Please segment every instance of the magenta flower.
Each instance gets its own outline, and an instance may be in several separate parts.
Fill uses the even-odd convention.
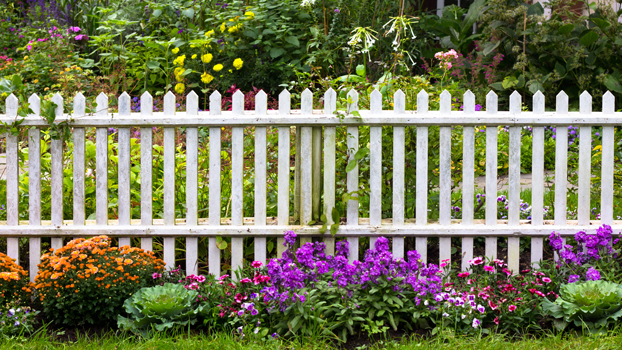
[[[251,264],[252,267],[255,268],[259,268],[263,265],[262,262],[258,261],[253,261]]]
[[[514,312],[516,310],[516,306],[514,305],[510,305],[508,308],[510,312]]]
[[[485,265],[484,268],[485,271],[488,272],[494,272],[494,267],[492,266]]]

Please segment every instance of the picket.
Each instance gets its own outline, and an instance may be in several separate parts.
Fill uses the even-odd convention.
[[[301,95],[301,110],[291,110],[291,94],[284,90],[279,96],[279,113],[268,111],[268,96],[262,91],[255,96],[255,111],[244,111],[244,95],[238,91],[232,95],[231,112],[222,110],[222,97],[217,91],[211,95],[209,112],[199,112],[199,96],[192,91],[186,98],[186,111],[176,111],[176,97],[170,92],[165,95],[163,112],[153,113],[153,98],[146,91],[141,97],[141,113],[132,113],[130,96],[124,92],[118,99],[118,112],[108,112],[108,97],[102,93],[96,97],[97,107],[93,114],[87,113],[85,96],[77,94],[73,100],[73,218],[63,218],[64,193],[63,142],[53,138],[47,147],[42,138],[41,101],[35,94],[28,99],[33,112],[20,127],[28,127],[28,190],[19,193],[19,138],[11,133],[3,135],[6,140],[7,221],[0,225],[0,236],[7,237],[7,255],[19,260],[19,237],[29,238],[29,271],[34,279],[44,237],[51,237],[51,247],[60,248],[64,238],[105,234],[119,239],[119,245],[129,245],[133,237],[140,238],[142,249],[153,250],[153,237],[162,237],[163,259],[171,269],[182,259],[188,274],[199,274],[199,237],[208,237],[207,258],[209,272],[217,276],[221,273],[221,249],[227,246],[223,240],[230,236],[231,269],[244,267],[244,238],[254,238],[254,260],[267,264],[269,256],[282,256],[285,230],[294,230],[300,234],[300,244],[312,242],[314,236],[324,240],[327,254],[334,254],[336,238],[330,233],[338,186],[350,194],[345,205],[346,224],[340,223],[336,236],[347,238],[350,262],[359,259],[359,237],[368,237],[371,248],[379,235],[391,236],[394,257],[405,258],[408,237],[413,237],[422,262],[428,262],[428,237],[439,237],[439,260],[461,259],[461,269],[466,269],[475,252],[474,237],[485,237],[485,256],[496,259],[498,237],[507,237],[507,263],[511,271],[519,271],[520,237],[531,237],[530,262],[537,265],[544,256],[544,238],[554,230],[566,237],[582,229],[591,234],[598,227],[591,219],[590,194],[592,153],[601,150],[600,222],[622,230],[613,213],[615,126],[621,124],[622,113],[615,111],[615,96],[609,92],[603,95],[602,112],[592,112],[592,97],[586,91],[579,96],[580,112],[568,112],[568,96],[562,92],[557,96],[555,112],[546,112],[544,95],[538,91],[533,97],[533,112],[523,111],[521,94],[511,94],[509,112],[498,112],[498,96],[492,91],[486,97],[486,112],[475,112],[476,98],[469,90],[463,96],[463,111],[452,111],[452,97],[446,90],[440,94],[440,111],[429,111],[429,94],[421,90],[417,95],[417,112],[406,111],[406,95],[398,90],[393,97],[393,111],[382,110],[387,98],[375,89],[369,96],[370,111],[359,111],[359,93],[349,90],[346,116],[336,116],[338,94],[331,88],[323,94],[324,111],[313,111],[313,93],[307,89]],[[531,216],[525,221],[520,209],[521,135],[524,126],[531,126],[533,135]],[[578,221],[567,220],[568,168],[568,138],[570,125],[579,126]],[[545,219],[544,195],[545,126],[556,127],[554,224]],[[475,134],[486,130],[485,222],[474,220]],[[201,126],[209,127],[209,226],[199,216],[199,162],[199,130]],[[244,127],[254,127],[254,219],[244,218]],[[153,159],[154,127],[162,128],[163,170],[163,220],[153,220]],[[88,127],[96,127],[95,189],[95,222],[86,219],[85,188],[88,177],[85,138]],[[132,220],[131,182],[132,178],[131,128],[140,128],[140,222]],[[231,127],[231,180],[230,221],[220,219],[228,199],[221,196],[221,178],[222,136]],[[185,137],[185,217],[175,217],[175,200],[178,187],[176,156],[177,130]],[[42,152],[50,152],[51,221],[42,219],[42,171]],[[498,166],[508,167],[508,221],[499,221],[497,209]],[[117,219],[108,221],[108,169],[117,154],[118,186]],[[452,138],[461,132],[452,127],[462,126],[462,183],[453,184]],[[277,181],[267,176],[272,160],[268,151],[268,128],[274,126],[278,129]],[[347,162],[354,162],[344,184],[336,183],[337,173],[345,171],[336,167],[338,141],[347,144]],[[499,126],[507,126],[509,141],[507,166],[497,160]],[[0,121],[8,122],[17,118],[19,102],[12,94],[6,100],[6,115],[0,115]],[[438,191],[439,222],[431,222],[428,209],[429,190]],[[388,129],[392,127],[392,159],[383,160],[383,135]],[[272,185],[277,187],[277,218],[268,217],[268,198]],[[19,196],[28,195],[28,223],[19,221]],[[52,96],[58,121],[66,119],[62,97],[58,94]],[[359,165],[369,160],[369,188],[361,187]],[[406,139],[413,129],[417,147],[411,160],[407,157]],[[109,127],[118,129],[118,148],[109,155]],[[440,128],[438,149],[430,150],[430,129],[433,125]],[[406,217],[406,195],[414,191],[414,220]],[[405,172],[414,163],[416,176],[414,188],[406,188]],[[602,125],[602,143],[599,149],[592,146],[592,131]],[[453,186],[462,190],[462,208],[454,207]],[[294,176],[294,223],[290,216],[290,183]],[[185,239],[185,255],[181,258],[175,246],[177,239]],[[430,155],[438,155],[438,169],[428,169]],[[360,144],[359,136],[369,127],[369,144]],[[277,236],[276,249],[269,251],[268,237]],[[347,140],[338,140],[338,127],[345,127]],[[438,186],[429,184],[430,173],[438,173]],[[364,194],[369,195],[369,210],[359,200]],[[391,195],[390,211],[382,207],[387,195]],[[461,247],[452,247],[452,236],[461,239]],[[458,226],[451,217],[459,212],[463,216]],[[295,156],[290,153],[291,141],[296,143]],[[357,151],[369,147],[369,155]],[[292,156],[296,173],[290,171]],[[296,127],[293,141],[291,129]]]

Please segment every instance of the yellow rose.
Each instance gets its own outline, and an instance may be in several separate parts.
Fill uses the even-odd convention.
[[[243,65],[243,62],[241,58],[238,58],[233,61],[233,65],[236,69],[237,70],[241,69]]]
[[[201,75],[201,81],[204,83],[209,84],[214,78],[213,76],[205,72]]]
[[[213,68],[214,71],[218,72],[222,70],[223,69],[223,65],[221,64],[216,64]]]
[[[192,55],[191,59],[196,59],[197,55],[198,54],[193,54],[195,55]]]
[[[172,49],[172,53],[175,54],[177,54],[179,52],[179,48],[176,47]]]
[[[175,91],[179,94],[183,94],[183,93],[185,90],[185,85],[181,83],[179,83],[175,85]]]
[[[210,63],[213,57],[213,55],[209,53],[205,53],[207,54],[201,56],[201,58],[202,62],[206,63]]]

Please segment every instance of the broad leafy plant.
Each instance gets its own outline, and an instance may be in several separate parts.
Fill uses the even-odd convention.
[[[542,307],[545,313],[555,318],[555,326],[561,331],[571,324],[575,326],[584,328],[592,332],[602,331],[610,324],[614,324],[622,314],[622,286],[615,283],[598,280],[596,281],[589,281],[582,283],[573,283],[567,284],[561,287],[559,298],[554,303],[544,298],[542,303]]]
[[[124,302],[124,308],[129,317],[118,316],[118,325],[121,329],[128,330],[146,337],[151,336],[153,331],[163,331],[167,329],[171,329],[176,326],[186,326],[194,324],[205,311],[205,304],[197,302],[199,294],[196,290],[190,289],[181,284],[177,284],[165,283],[164,285],[141,289],[131,297]]]

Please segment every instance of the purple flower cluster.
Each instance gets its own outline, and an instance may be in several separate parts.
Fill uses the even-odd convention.
[[[281,259],[273,259],[267,264],[268,274],[272,283],[269,287],[264,288],[264,301],[268,303],[272,302],[278,304],[279,310],[284,310],[292,303],[305,301],[304,295],[298,295],[297,291],[306,287],[313,287],[318,281],[327,281],[330,286],[346,289],[348,295],[352,295],[356,289],[364,289],[376,284],[381,280],[394,281],[394,290],[399,291],[407,288],[417,293],[416,304],[421,303],[420,298],[429,294],[433,296],[440,292],[442,287],[441,272],[437,266],[431,264],[426,267],[420,260],[420,255],[415,251],[407,252],[407,261],[400,259],[395,259],[389,249],[389,240],[384,237],[377,238],[373,249],[368,250],[363,261],[348,262],[349,249],[348,242],[342,241],[337,243],[335,256],[324,254],[325,244],[320,242],[313,243],[309,242],[301,246],[294,254],[293,249],[296,239],[296,234],[289,230],[285,235],[285,244],[287,248]]]
[[[569,244],[563,245],[563,241],[561,237],[553,231],[549,237],[549,243],[554,250],[558,252],[561,261],[567,264],[575,264],[580,266],[590,261],[596,261],[600,260],[602,256],[610,256],[616,259],[618,254],[614,251],[613,246],[618,243],[619,238],[614,239],[612,234],[613,232],[611,226],[607,225],[603,225],[597,229],[596,235],[589,235],[582,231],[575,234],[574,238],[577,246],[575,252],[575,247]]]

